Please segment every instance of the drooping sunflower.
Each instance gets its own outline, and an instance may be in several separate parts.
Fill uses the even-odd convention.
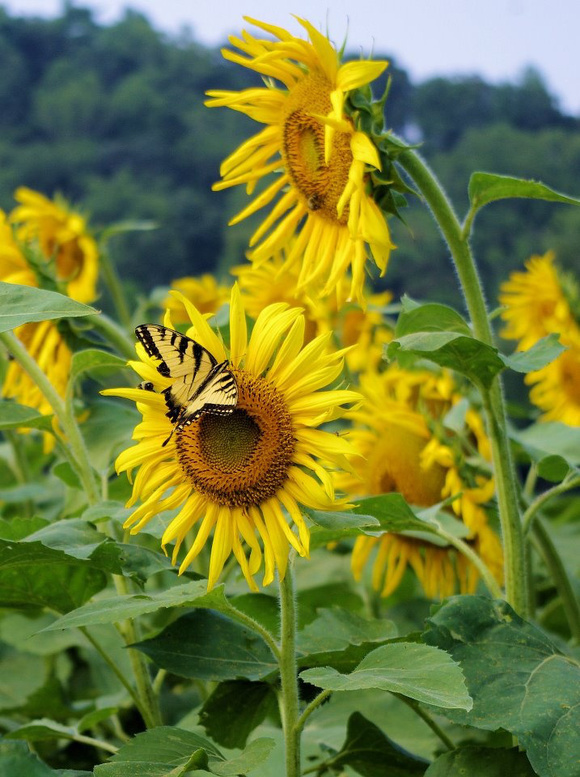
[[[484,463],[489,456],[489,445],[479,416],[472,408],[466,412],[463,435],[455,434],[443,426],[442,419],[459,397],[450,374],[403,370],[395,366],[382,373],[369,372],[361,377],[361,392],[365,400],[361,408],[350,413],[354,423],[350,438],[361,457],[352,461],[354,474],[347,473],[337,476],[337,484],[351,497],[399,492],[414,506],[428,507],[456,495],[451,505],[456,515],[469,529],[469,540],[498,580],[502,578],[502,551],[498,536],[489,526],[483,505],[493,497],[494,483]],[[372,586],[385,597],[396,591],[408,566],[413,569],[427,596],[432,598],[452,595],[457,588],[462,592],[474,592],[479,576],[475,567],[451,548],[438,546],[418,538],[395,533],[385,533],[379,536],[361,536],[356,539],[352,557],[352,571],[358,580],[372,553],[376,551],[372,572]],[[476,450],[484,465],[481,470],[470,472],[465,460],[466,444],[472,457]]]
[[[502,332],[503,337],[519,340],[517,350],[527,350],[543,337],[553,332],[558,333],[561,342],[567,349],[556,359],[542,368],[526,375],[525,382],[532,387],[530,391],[530,400],[543,411],[540,421],[557,421],[580,427],[580,332],[579,309],[580,297],[577,280],[559,271],[555,263],[555,254],[551,251],[542,256],[534,256],[526,262],[526,271],[512,273],[509,279],[501,286],[500,301],[505,307],[501,317],[508,323]]]
[[[343,405],[358,401],[359,395],[349,390],[322,390],[340,376],[344,354],[327,351],[328,336],[319,336],[304,347],[304,318],[300,310],[281,303],[268,306],[258,316],[248,340],[242,299],[236,284],[230,298],[230,354],[199,311],[177,291],[176,296],[186,306],[192,324],[186,333],[220,361],[228,359],[237,384],[238,402],[234,412],[224,417],[205,413],[190,425],[174,430],[170,440],[164,445],[174,426],[167,418],[164,397],[158,392],[171,383],[160,375],[154,362],[138,344],[139,361],[129,363],[144,380],[152,382],[156,390],[118,389],[103,392],[134,400],[144,419],[133,432],[138,444],[121,453],[116,462],[117,472],[136,470],[130,507],[141,501],[125,524],[136,534],[159,512],[181,507],[162,535],[163,548],[175,541],[172,558],[175,564],[186,536],[191,533],[194,541],[179,565],[181,573],[194,561],[213,531],[207,588],[214,587],[230,554],[234,555],[251,590],[257,590],[254,575],[264,566],[263,585],[271,583],[276,569],[282,578],[285,574],[290,546],[303,556],[309,553],[309,531],[301,513],[301,505],[329,511],[345,501],[336,497],[329,470],[340,466],[352,449],[346,440],[318,428],[323,422],[343,415]],[[164,324],[172,326],[169,314]]]
[[[280,173],[273,183],[259,193],[251,203],[229,223],[234,224],[276,201],[271,211],[252,236],[250,258],[258,264],[271,257],[299,233],[289,253],[289,262],[301,261],[299,287],[323,281],[323,295],[332,294],[337,283],[350,268],[352,274],[350,296],[364,305],[363,288],[367,246],[381,272],[385,272],[392,244],[385,217],[368,190],[367,168],[381,169],[378,150],[369,136],[357,128],[345,109],[346,98],[351,91],[368,84],[382,73],[389,63],[382,61],[360,61],[341,63],[340,56],[328,39],[302,18],[297,20],[309,35],[309,41],[296,37],[285,29],[247,18],[249,22],[275,39],[256,38],[245,30],[241,38],[230,37],[230,42],[239,52],[223,50],[224,58],[260,73],[266,80],[266,86],[237,92],[216,90],[208,92],[210,107],[225,106],[245,114],[267,126],[245,142],[221,164],[222,181],[213,186],[219,190],[244,183],[250,195],[260,180],[275,171]]]
[[[40,193],[21,186],[15,193],[15,198],[20,204],[11,212],[10,221],[17,225],[17,238],[24,244],[37,244],[45,263],[54,262],[54,272],[55,280],[63,284],[67,295],[80,302],[92,302],[96,297],[96,286],[98,274],[98,249],[95,241],[88,232],[86,221],[79,213],[71,209],[65,201],[57,198],[54,202]]]

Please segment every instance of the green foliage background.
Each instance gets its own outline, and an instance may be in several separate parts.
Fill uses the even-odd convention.
[[[246,203],[243,191],[210,193],[222,158],[258,126],[230,110],[208,110],[202,105],[206,89],[240,89],[257,83],[256,76],[224,61],[218,50],[202,46],[186,33],[172,38],[154,29],[144,15],[128,10],[122,20],[110,26],[98,25],[89,9],[69,6],[58,19],[15,18],[0,10],[0,206],[10,210],[14,188],[24,184],[52,196],[57,190],[87,210],[95,228],[122,219],[153,219],[158,225],[157,231],[120,236],[113,246],[122,277],[132,279],[135,289],[145,291],[183,275],[214,271],[221,273],[242,260],[252,228],[251,221],[227,230],[226,220]],[[428,137],[421,150],[461,211],[465,204],[468,178],[473,168],[537,179],[572,194],[577,193],[580,164],[579,119],[563,114],[537,71],[527,70],[518,83],[491,85],[478,77],[436,78],[415,85],[386,51],[375,54],[392,60],[387,72],[393,78],[387,106],[387,126],[414,143]],[[499,282],[531,254],[554,248],[563,267],[574,265],[580,230],[574,210],[539,202],[511,201],[484,211],[475,241],[487,294],[495,298]],[[456,291],[443,267],[452,272],[446,252],[425,210],[413,204],[405,217],[412,234],[410,241],[402,224],[394,224],[395,242],[400,245],[382,282],[398,296],[405,292],[415,297],[453,303]],[[384,87],[384,77],[375,86],[378,95]]]

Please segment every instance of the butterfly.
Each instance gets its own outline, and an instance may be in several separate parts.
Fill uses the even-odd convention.
[[[194,340],[170,328],[154,324],[142,324],[135,329],[135,333],[149,356],[160,361],[157,367],[158,372],[164,377],[173,379],[172,385],[162,391],[168,409],[166,415],[175,426],[170,435],[163,445],[168,443],[175,429],[181,430],[205,413],[220,415],[232,414],[237,404],[238,392],[236,380],[226,361],[218,363],[214,356]],[[143,382],[139,387],[145,390],[153,390],[153,385],[149,382]]]

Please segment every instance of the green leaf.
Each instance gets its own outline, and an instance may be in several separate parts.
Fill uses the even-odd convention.
[[[208,758],[218,762],[224,760],[223,755],[209,740],[197,734],[174,727],[160,726],[137,735],[119,750],[108,763],[96,766],[94,772],[95,777],[137,777],[165,777],[172,768],[185,766],[196,751],[202,750]]]
[[[520,745],[526,749],[531,765],[540,777],[576,777],[580,764],[580,668],[576,662],[562,653],[543,631],[521,619],[506,603],[475,596],[462,596],[448,599],[430,619],[431,629],[424,634],[425,640],[446,650],[461,664],[474,704],[471,712],[447,711],[446,715],[454,721],[488,730],[505,729],[516,736]]]
[[[346,738],[339,753],[332,758],[333,769],[343,769],[347,765],[364,777],[407,777],[424,775],[429,762],[406,751],[391,740],[376,726],[359,713],[355,712],[349,717]]]
[[[540,182],[499,175],[480,172],[475,172],[470,179],[468,189],[469,196],[472,208],[478,209],[491,202],[508,198],[516,198],[537,199],[575,205],[580,205],[580,200],[559,193]]]
[[[51,291],[15,284],[0,282],[0,332],[12,330],[26,323],[57,319],[92,315],[98,313],[96,309],[78,302],[64,295]]]
[[[446,305],[435,303],[430,303],[417,306],[415,302],[411,308],[407,297],[403,302],[403,310],[398,319],[395,331],[395,335],[397,339],[404,336],[418,332],[456,332],[471,337],[471,330],[468,324],[458,312]]]
[[[568,463],[562,456],[556,455],[549,455],[539,460],[537,464],[537,471],[539,476],[551,482],[557,483],[562,481],[570,471],[570,467]]]
[[[24,705],[29,697],[40,689],[44,683],[46,670],[42,662],[35,656],[19,653],[9,648],[2,646],[0,654],[0,710],[16,709]]]
[[[370,652],[349,675],[342,674],[331,668],[311,669],[302,672],[300,676],[304,680],[321,688],[336,691],[378,689],[400,694],[437,707],[471,709],[472,702],[465,686],[465,681],[459,665],[443,650],[433,650],[432,646],[413,643],[396,642],[381,646]]]
[[[349,645],[360,645],[364,643],[383,642],[397,636],[397,630],[394,623],[385,619],[368,620],[353,612],[337,607],[320,609],[316,620],[308,624],[298,635],[298,650],[302,653],[317,653],[325,651],[342,650]]]
[[[132,645],[145,653],[160,667],[180,676],[206,680],[218,681],[238,679],[259,680],[277,672],[278,665],[268,646],[258,634],[212,610],[199,609],[185,615],[173,622],[154,638]]]
[[[477,385],[489,388],[495,376],[506,367],[498,349],[472,337],[455,332],[418,332],[401,337],[386,345],[386,353],[389,360],[399,358],[399,354],[412,354],[429,360],[441,366],[452,369],[464,375]]]
[[[214,761],[209,765],[213,773],[222,777],[234,777],[243,773],[248,773],[264,762],[273,750],[275,744],[273,739],[268,738],[258,738],[250,743],[243,753],[228,760],[223,762]]]
[[[52,415],[46,416],[42,415],[32,408],[17,403],[11,400],[0,400],[0,430],[18,428],[36,428],[45,430],[49,430],[53,427],[51,423]]]
[[[132,438],[133,430],[141,418],[133,406],[104,399],[92,404],[89,417],[82,424],[83,435],[88,449],[90,450],[91,464],[97,471],[107,473],[111,464],[111,461],[120,450],[126,448],[128,441]]]
[[[74,727],[65,726],[56,722],[43,717],[42,719],[32,721],[6,734],[6,738],[13,739],[23,739],[29,741],[53,740],[59,738],[63,738],[73,740],[78,733]]]
[[[269,716],[278,717],[278,706],[276,693],[272,685],[262,682],[239,681],[228,681],[218,684],[204,704],[199,714],[199,721],[213,741],[229,749],[245,747],[249,734]]]
[[[551,333],[534,344],[532,347],[525,351],[517,352],[509,356],[501,355],[501,357],[507,367],[517,372],[526,373],[540,369],[548,364],[558,357],[567,348],[559,342],[559,335],[555,333]]]
[[[524,753],[520,752],[516,749],[489,748],[472,746],[468,746],[451,752],[444,753],[425,771],[425,777],[465,777],[470,774],[478,777],[531,777],[535,777],[535,773]]]
[[[220,600],[223,600],[223,585],[207,593],[207,580],[200,580],[181,585],[174,586],[157,593],[147,594],[121,595],[89,603],[55,621],[45,630],[49,631],[67,628],[75,628],[98,624],[118,622],[128,619],[133,619],[145,614],[155,612],[162,608],[175,607],[209,607],[220,606]]]
[[[326,512],[309,509],[304,509],[304,511],[311,519],[315,524],[324,528],[336,531],[365,528],[379,528],[379,523],[377,519],[370,515],[358,514],[354,512]]]
[[[254,619],[268,630],[272,634],[278,634],[280,625],[280,609],[277,597],[261,593],[247,593],[230,599],[232,605],[238,610]]]
[[[39,759],[35,754],[31,753],[28,745],[24,742],[12,741],[4,739],[0,739],[0,777],[58,777],[63,773],[59,771],[55,771]],[[70,773],[71,777],[76,773],[71,771]]]
[[[73,353],[70,375],[70,386],[85,373],[91,373],[103,371],[109,372],[113,371],[116,372],[127,367],[126,360],[108,352],[98,349],[87,349]]]
[[[558,422],[547,422],[535,424],[521,431],[511,430],[511,436],[524,447],[533,460],[539,460],[549,454],[563,457],[570,465],[580,465],[580,435],[577,428]]]
[[[392,493],[360,499],[353,511],[374,516],[379,522],[379,530],[401,533],[418,532],[422,535],[434,535],[427,539],[433,542],[435,537],[442,528],[457,537],[467,537],[470,530],[461,522],[442,510],[445,503],[434,505],[430,508],[414,509],[409,506],[401,494],[394,492]],[[364,533],[375,534],[375,530],[363,529]]]
[[[73,610],[81,605],[106,586],[107,579],[104,573],[81,562],[76,565],[67,561],[60,563],[48,554],[50,550],[45,548],[46,554],[42,553],[36,554],[34,563],[28,563],[33,557],[28,558],[26,563],[18,563],[6,568],[0,569],[0,607],[47,608],[63,613]]]

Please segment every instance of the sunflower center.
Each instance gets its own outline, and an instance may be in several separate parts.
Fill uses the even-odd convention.
[[[247,507],[258,505],[274,496],[286,479],[288,470],[292,462],[295,447],[292,420],[283,397],[272,384],[263,378],[250,375],[241,370],[232,369],[238,385],[238,403],[234,412],[224,417],[205,413],[195,422],[176,432],[176,440],[178,460],[184,473],[199,492],[218,504],[229,507]]]
[[[580,362],[575,352],[567,351],[560,356],[560,370],[561,382],[564,393],[568,396],[571,401],[580,406]]]
[[[286,114],[283,126],[283,155],[286,168],[293,183],[309,210],[316,211],[326,220],[344,225],[348,222],[348,204],[339,218],[337,214],[337,204],[348,181],[348,175],[353,159],[350,144],[350,133],[335,131],[333,135],[331,155],[327,165],[324,156],[325,125],[312,114],[328,115],[332,109],[330,98],[332,84],[323,74],[312,72],[293,87],[288,97]]]

